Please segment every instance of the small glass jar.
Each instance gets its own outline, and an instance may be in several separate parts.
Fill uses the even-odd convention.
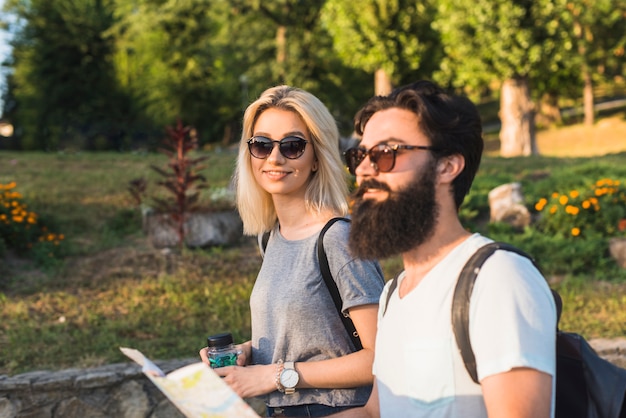
[[[207,337],[208,356],[211,368],[217,368],[227,366],[233,366],[237,364],[237,358],[240,353],[233,344],[233,338],[231,333],[221,333]]]

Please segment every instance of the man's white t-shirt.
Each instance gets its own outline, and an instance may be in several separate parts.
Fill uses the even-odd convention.
[[[462,267],[478,248],[492,241],[475,233],[452,251],[425,276],[416,288],[400,299],[398,291],[402,277],[391,297],[386,311],[383,315],[389,284],[385,288],[381,297],[375,359],[373,368],[378,388],[381,416],[390,418],[407,417],[423,417],[470,418],[487,416],[480,385],[474,383],[467,372],[457,346],[451,324],[451,304],[455,286]],[[484,264],[475,283],[470,305],[470,340],[476,359],[479,381],[488,376],[508,371],[516,367],[529,367],[555,376],[556,309],[553,297],[545,280],[528,259],[508,251],[496,251]],[[554,414],[554,393],[553,389],[552,409]]]

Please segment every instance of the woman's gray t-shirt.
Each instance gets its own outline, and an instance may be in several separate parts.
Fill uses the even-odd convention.
[[[252,322],[252,356],[254,364],[275,364],[278,360],[300,362],[315,361],[339,357],[356,351],[338,314],[320,271],[317,254],[317,244],[318,234],[301,240],[287,241],[275,227],[271,234],[265,250],[264,260],[253,289],[250,302]],[[347,245],[350,224],[346,222],[337,222],[329,228],[324,237],[324,248],[328,259],[330,270],[339,290],[343,303],[343,311],[365,304],[377,304],[384,285],[383,275],[378,262],[356,259],[350,255]],[[371,386],[350,389],[298,389],[294,394],[286,395],[276,391],[270,393],[266,403],[271,407],[310,404],[322,404],[332,406],[365,405],[371,390]]]

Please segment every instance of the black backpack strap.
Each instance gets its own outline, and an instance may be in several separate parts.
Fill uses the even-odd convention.
[[[322,276],[334,303],[337,311],[357,351],[363,348],[359,337],[355,327],[350,317],[342,312],[342,300],[337,286],[333,278],[329,265],[327,256],[324,248],[323,239],[326,232],[334,223],[341,220],[342,221],[350,222],[351,221],[347,218],[336,217],[329,220],[320,232],[317,243],[317,247],[318,259]]]
[[[523,251],[509,244],[500,242],[492,242],[480,248],[468,261],[463,268],[458,279],[453,297],[452,306],[452,321],[453,331],[466,369],[474,382],[478,383],[475,357],[471,346],[469,332],[469,315],[470,299],[475,281],[480,270],[485,261],[497,250],[504,250],[516,253],[529,259],[538,268],[532,257]]]

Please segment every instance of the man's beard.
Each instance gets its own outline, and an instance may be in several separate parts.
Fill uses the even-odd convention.
[[[349,248],[354,256],[365,259],[372,259],[385,258],[406,252],[420,245],[433,235],[439,212],[435,196],[435,186],[436,172],[434,163],[430,166],[426,166],[422,172],[417,174],[415,179],[403,189],[396,191],[391,191],[387,185],[373,179],[364,181],[355,194],[351,230],[349,238]],[[369,187],[383,190],[389,193],[388,198],[381,202],[362,198],[363,194]]]

